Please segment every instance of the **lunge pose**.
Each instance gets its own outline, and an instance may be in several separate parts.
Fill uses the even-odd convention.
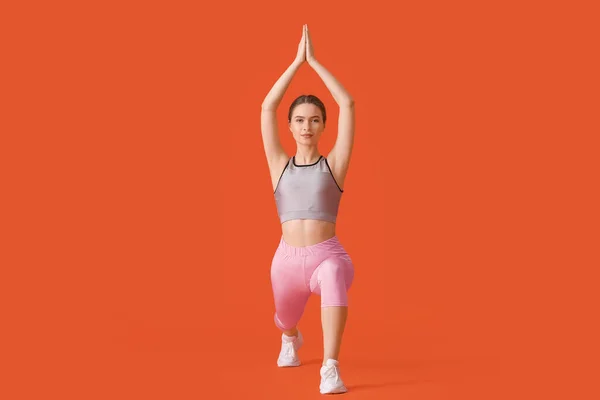
[[[336,220],[354,142],[354,100],[330,72],[316,60],[307,25],[304,25],[297,55],[292,63],[276,82],[262,103],[261,118],[262,137],[274,192],[275,201],[282,228],[282,235],[272,261],[271,280],[275,306],[274,323],[282,332],[282,344],[277,363],[281,368],[301,365],[298,353],[304,339],[297,327],[311,293],[320,295],[324,351],[320,385],[320,392],[324,394],[347,392],[346,388],[341,378],[338,359],[348,311],[348,291],[353,281],[354,267],[351,259],[343,247],[336,233]],[[288,156],[281,145],[276,117],[276,111],[294,75],[305,62],[320,76],[339,108],[338,132],[334,145],[325,157],[317,146],[326,126],[327,114],[323,102],[313,95],[302,95],[295,99],[289,108],[288,127],[296,143],[296,155]]]

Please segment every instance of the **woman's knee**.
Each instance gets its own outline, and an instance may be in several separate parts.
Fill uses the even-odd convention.
[[[319,267],[317,274],[318,280],[322,282],[341,283],[348,286],[352,283],[354,271],[352,263],[350,261],[340,258],[331,258],[324,261]]]
[[[275,297],[275,312],[274,319],[277,327],[282,330],[288,330],[294,328],[298,323],[304,312],[310,293],[307,289],[306,292],[292,291],[285,293],[278,293]]]
[[[297,320],[294,324],[294,321],[289,321],[284,322],[280,320],[277,314],[277,312],[275,312],[274,317],[274,321],[276,326],[282,331],[284,331],[289,330],[293,328],[297,325]]]
[[[347,297],[347,292],[352,284],[354,275],[353,265],[350,261],[340,258],[332,258],[324,261],[318,268],[315,275],[311,281],[311,288],[313,292],[321,295],[321,306],[347,306],[348,302]]]

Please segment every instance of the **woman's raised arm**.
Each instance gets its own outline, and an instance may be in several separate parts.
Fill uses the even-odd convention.
[[[279,78],[269,92],[262,103],[261,112],[261,129],[264,147],[267,159],[270,166],[281,161],[282,158],[287,158],[280,141],[276,116],[276,111],[292,79],[297,71],[306,59],[306,25],[304,25],[301,40],[298,47],[297,55],[293,62]]]
[[[354,101],[352,97],[336,78],[321,64],[316,60],[308,28],[306,28],[306,61],[316,72],[322,80],[339,107],[338,132],[335,143],[327,157],[334,174],[339,181],[344,181],[349,165],[354,143],[355,125],[355,118]]]

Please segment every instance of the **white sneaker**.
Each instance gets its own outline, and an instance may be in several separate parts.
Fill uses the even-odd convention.
[[[303,344],[303,339],[302,334],[298,330],[298,335],[294,341],[284,341],[284,334],[282,334],[282,344],[280,353],[277,362],[278,367],[294,367],[302,365],[297,354],[297,352]]]
[[[347,392],[347,388],[345,387],[343,382],[340,377],[339,368],[339,362],[336,360],[328,359],[325,366],[322,366],[320,370],[321,379],[320,388],[320,394],[328,394],[343,393]]]

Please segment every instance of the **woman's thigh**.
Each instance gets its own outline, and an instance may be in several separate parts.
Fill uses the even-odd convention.
[[[305,278],[304,267],[304,257],[295,257],[278,251],[275,255],[271,267],[271,281],[275,306],[276,317],[276,322],[279,327],[283,329],[289,329],[295,326],[300,319],[304,311],[306,304],[311,293]]]

